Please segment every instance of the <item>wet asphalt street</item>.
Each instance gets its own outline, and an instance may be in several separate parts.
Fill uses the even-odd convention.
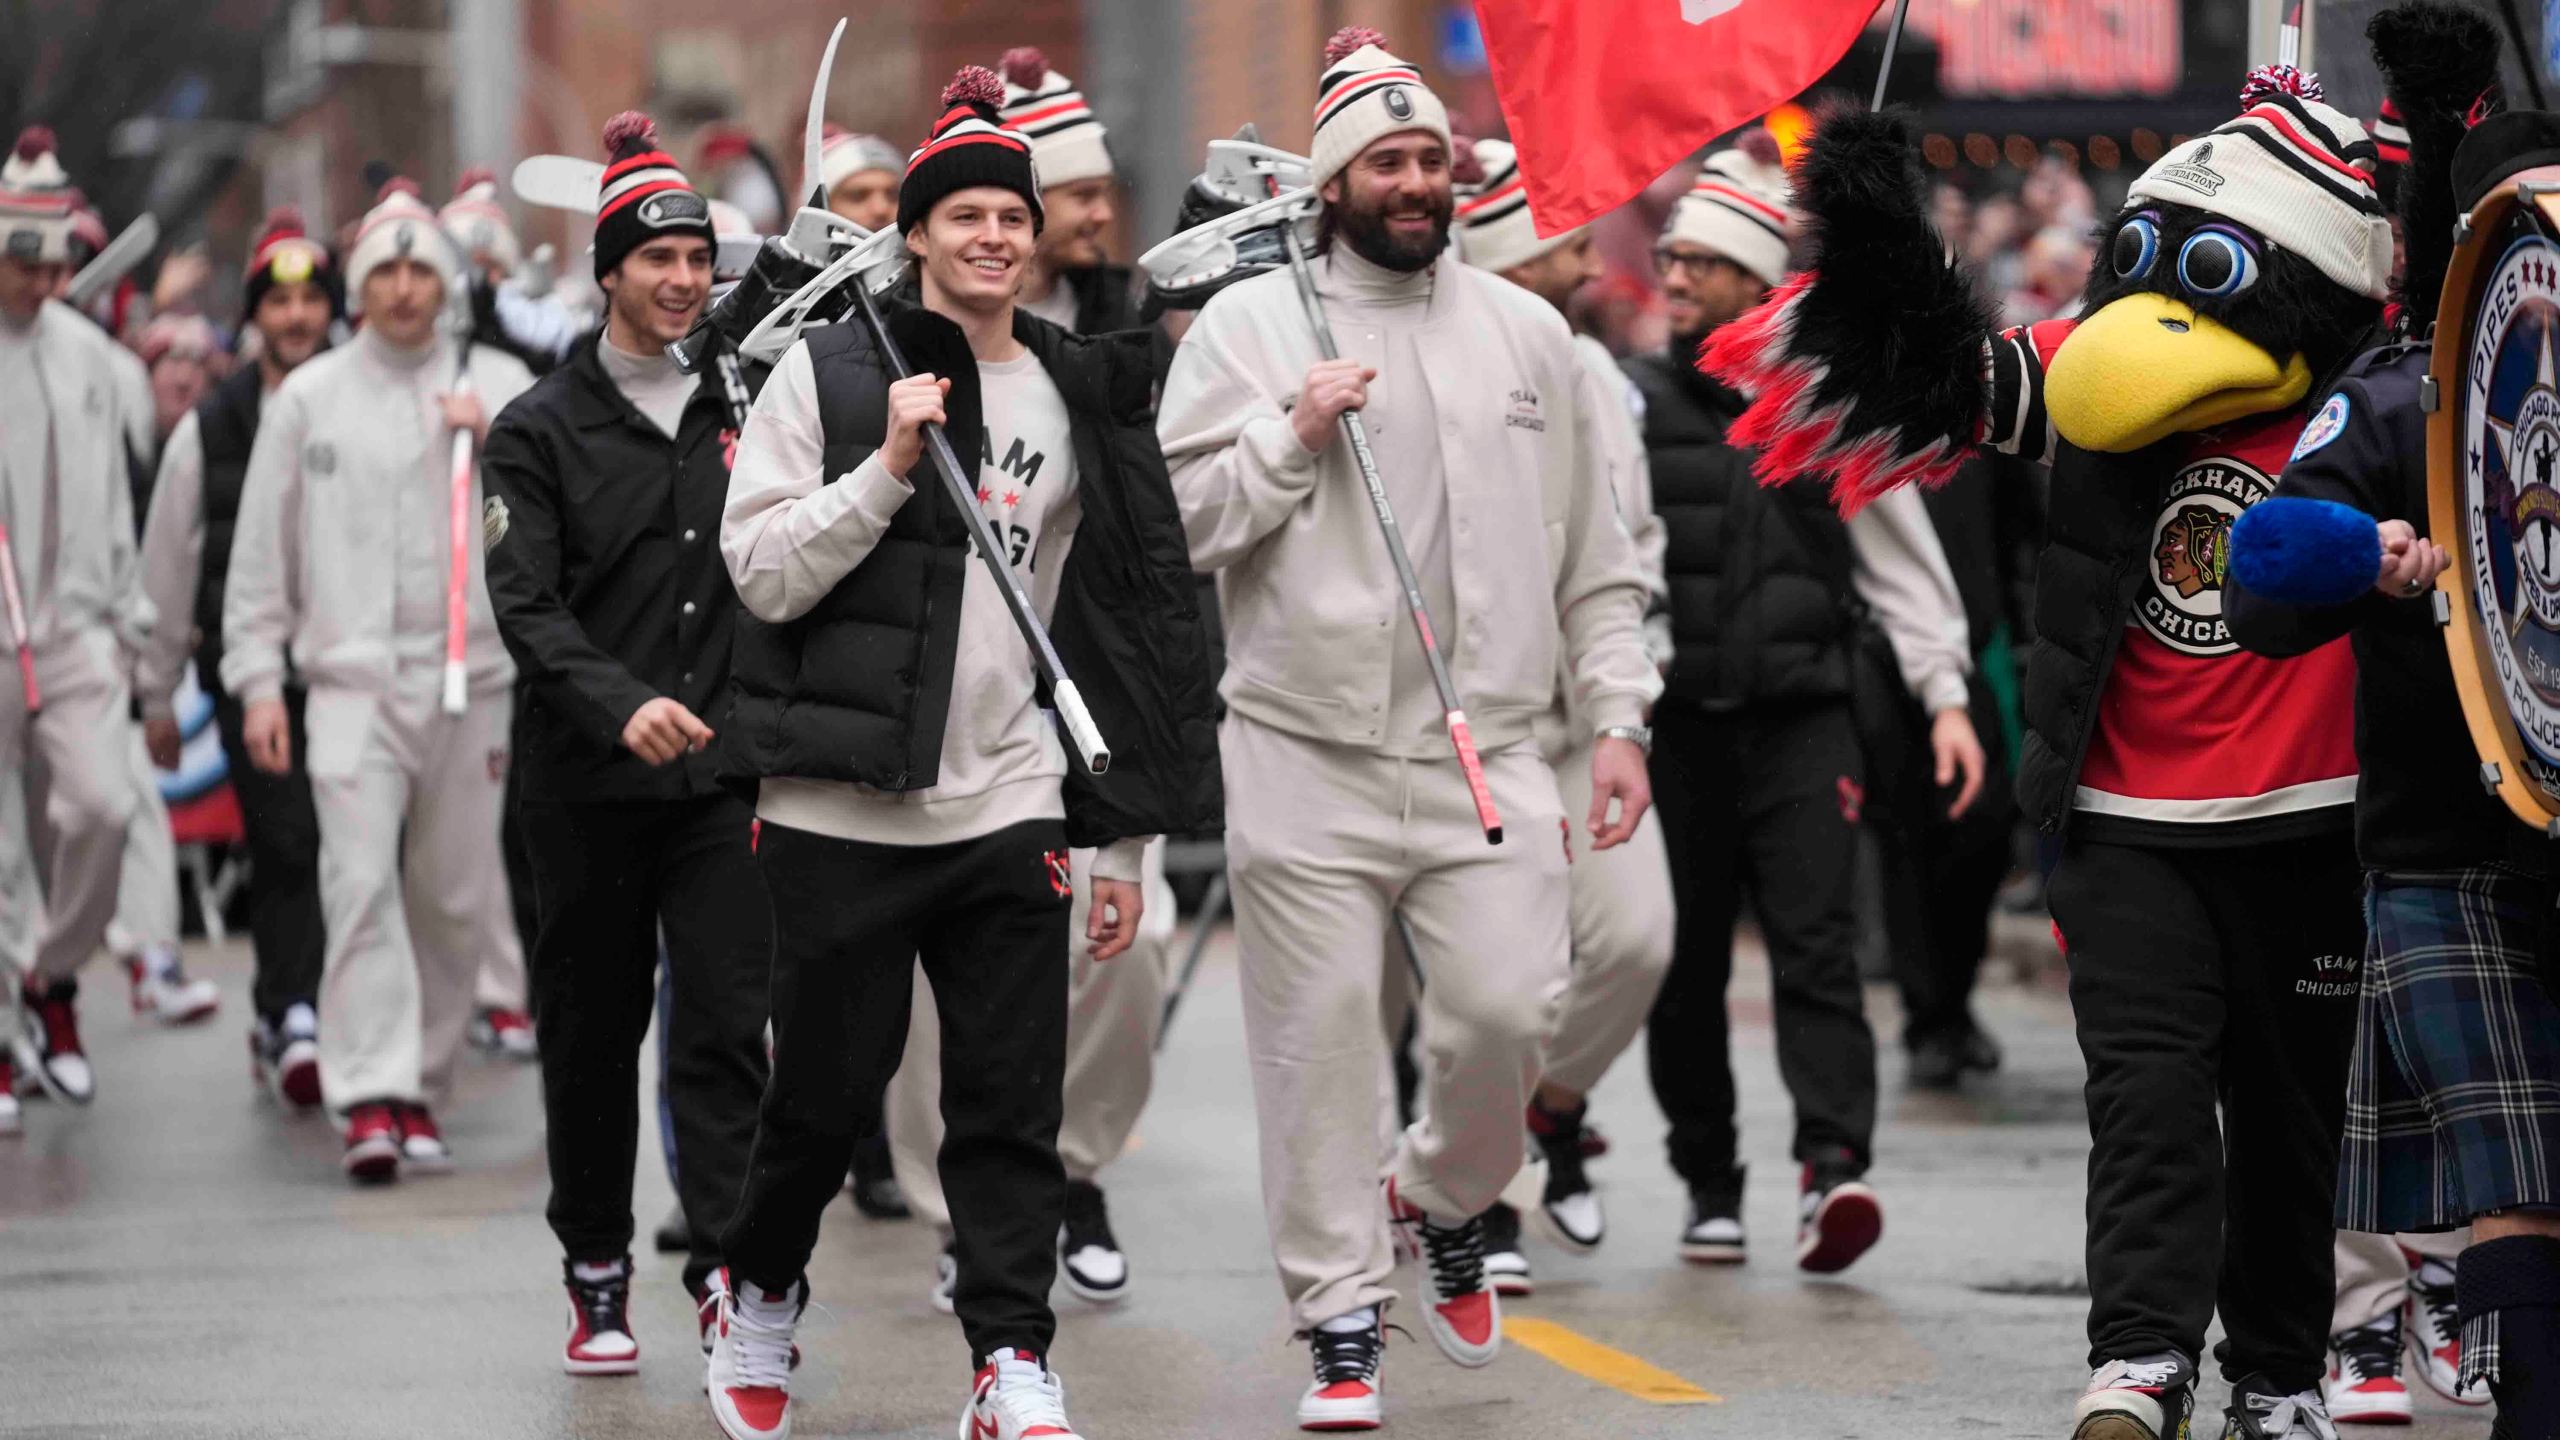
[[[335,1135],[317,1117],[288,1118],[252,1088],[245,1067],[246,950],[239,939],[192,962],[225,985],[226,1011],[205,1027],[170,1033],[124,1014],[121,983],[99,966],[84,1011],[101,1094],[86,1112],[31,1102],[25,1137],[0,1142],[0,1437],[216,1440],[715,1439],[677,1259],[645,1253],[647,1230],[670,1206],[653,1139],[644,1141],[637,1204],[644,1236],[634,1314],[644,1359],[638,1378],[570,1379],[557,1364],[565,1310],[548,1229],[538,1081],[532,1067],[475,1056],[444,1119],[460,1173],[361,1192],[339,1178]],[[2047,1437],[2062,1440],[2083,1366],[2081,1073],[2057,979],[2035,966],[2039,926],[2017,923],[2006,937],[2019,963],[1993,965],[1981,1012],[2008,1047],[2008,1067],[1958,1097],[1910,1093],[1889,1044],[1876,1183],[1888,1210],[1882,1245],[1843,1277],[1815,1281],[1792,1267],[1793,1179],[1757,951],[1741,966],[1734,1000],[1753,1249],[1743,1268],[1683,1268],[1673,1250],[1683,1197],[1664,1166],[1640,1055],[1614,1068],[1593,1109],[1616,1148],[1595,1166],[1612,1222],[1606,1247],[1584,1259],[1530,1241],[1539,1291],[1508,1313],[1533,1322],[1489,1370],[1459,1371],[1423,1342],[1391,1342],[1386,1378],[1390,1436],[1419,1440],[1501,1437]],[[1053,1357],[1086,1440],[1283,1437],[1306,1375],[1304,1349],[1290,1344],[1264,1237],[1231,952],[1222,938],[1174,1029],[1137,1147],[1103,1176],[1136,1277],[1127,1303],[1102,1312],[1059,1291],[1062,1327]],[[798,1382],[797,1434],[808,1439],[953,1436],[969,1373],[957,1327],[925,1301],[935,1244],[919,1224],[868,1223],[840,1203],[820,1239]],[[2423,1396],[2414,1440],[2484,1436],[2486,1419]],[[1888,991],[1870,992],[1881,1035],[1899,1033]]]

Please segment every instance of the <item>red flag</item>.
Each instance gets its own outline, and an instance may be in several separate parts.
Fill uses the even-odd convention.
[[[1554,235],[1617,207],[1703,144],[1802,92],[1844,55],[1877,7],[1880,0],[1475,0],[1495,87],[1515,145],[1538,232]]]

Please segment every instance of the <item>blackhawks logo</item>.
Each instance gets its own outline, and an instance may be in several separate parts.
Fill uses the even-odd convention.
[[[2238,649],[2221,612],[2231,523],[2272,490],[2272,479],[2254,467],[2225,456],[2191,462],[2173,478],[2153,528],[2149,584],[2136,607],[2144,627],[2164,644],[2187,655],[2218,656]]]

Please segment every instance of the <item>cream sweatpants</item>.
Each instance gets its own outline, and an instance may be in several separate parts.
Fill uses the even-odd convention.
[[[1070,915],[1070,1007],[1059,1153],[1069,1181],[1088,1182],[1123,1151],[1151,1092],[1155,1055],[1176,921],[1176,902],[1164,872],[1162,839],[1146,847],[1142,864],[1143,910],[1138,935],[1129,949],[1107,964],[1093,961],[1085,941],[1094,850],[1071,850],[1074,893]],[[936,1164],[943,1133],[939,1104],[941,1066],[938,1015],[919,969],[904,1056],[884,1102],[895,1176],[914,1213],[948,1235],[951,1227]]]
[[[522,966],[498,840],[511,700],[506,690],[473,696],[463,716],[446,716],[438,706],[435,667],[405,665],[385,694],[315,685],[307,702],[308,766],[321,838],[320,884],[327,939],[318,1010],[321,1078],[325,1103],[339,1113],[355,1103],[391,1100],[422,1103],[444,1092],[469,1019],[475,979],[490,954],[511,949]]]
[[[1381,995],[1391,911],[1405,915],[1421,952],[1422,1105],[1385,1169],[1402,1197],[1442,1223],[1455,1225],[1487,1208],[1522,1165],[1525,1149],[1523,1113],[1560,1014],[1570,970],[1564,812],[1553,773],[1531,745],[1483,757],[1507,839],[1488,846],[1455,760],[1403,760],[1293,736],[1231,714],[1222,729],[1230,878],[1235,895],[1245,1030],[1255,1092],[1267,1227],[1296,1330],[1392,1299],[1393,1254],[1380,1195]]]
[[[148,756],[139,726],[127,723],[128,767],[136,805],[125,833],[120,860],[120,885],[115,915],[107,934],[108,949],[118,956],[132,957],[152,948],[176,949],[180,941],[181,903],[175,844],[169,813],[158,786],[158,771]]]
[[[43,708],[30,717],[14,657],[0,656],[0,767],[14,774],[21,797],[41,797],[42,817],[29,815],[23,800],[0,815],[0,901],[25,918],[9,928],[33,937],[32,966],[40,984],[72,978],[99,948],[116,913],[123,850],[135,803],[129,747],[135,743],[123,667],[114,635],[98,628],[37,646],[34,662]],[[45,846],[44,864],[36,864],[36,844]],[[12,962],[27,964],[23,948]]]
[[[1671,962],[1674,910],[1665,844],[1657,815],[1649,809],[1628,841],[1608,851],[1593,851],[1585,822],[1591,798],[1592,743],[1586,739],[1552,766],[1568,826],[1572,860],[1568,874],[1573,971],[1557,1032],[1548,1049],[1544,1079],[1586,1096],[1643,1028]]]
[[[2398,1310],[2407,1296],[2407,1284],[2413,1268],[2403,1251],[2451,1263],[2470,1242],[2469,1228],[2445,1232],[2380,1235],[2340,1229],[2335,1239],[2336,1299],[2331,1334],[2371,1323]]]

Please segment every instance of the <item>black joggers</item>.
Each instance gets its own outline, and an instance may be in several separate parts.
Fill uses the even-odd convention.
[[[2087,1196],[2090,1365],[2175,1350],[2197,1360],[2218,1305],[2227,1337],[2216,1353],[2228,1378],[2261,1375],[2284,1394],[2316,1387],[2322,1375],[2334,1299],[2332,1204],[2364,946],[2361,877],[2347,831],[2317,838],[2217,848],[2152,847],[2067,840],[2049,886],[2049,905],[2066,948],[2076,1026],[2087,1066],[2086,1099],[2093,1142]]]
[[[958,1249],[954,1303],[975,1365],[1005,1346],[1047,1356],[1056,1324],[1048,1300],[1064,1203],[1064,1171],[1057,1154],[1067,1027],[1070,874],[1062,821],[1022,822],[975,840],[935,846],[894,846],[848,841],[765,823],[757,856],[774,908],[774,1062],[741,1198],[723,1244],[733,1274],[777,1294],[801,1281],[825,1208],[842,1187],[863,1117],[874,1116],[903,1052],[918,959],[934,992],[943,1042],[942,1110],[947,1130],[938,1160]]]
[[[294,1003],[316,1004],[325,955],[325,932],[318,884],[319,834],[305,759],[304,692],[295,687],[286,691],[291,734],[292,767],[282,776],[268,774],[250,763],[244,736],[245,708],[228,693],[215,694],[215,717],[233,791],[240,808],[252,868],[248,891],[254,959],[252,1004],[258,1016],[273,1023]]]
[[[673,1119],[678,1197],[693,1241],[683,1280],[694,1293],[722,1262],[718,1242],[736,1203],[767,1072],[764,1043],[772,918],[751,848],[752,810],[734,795],[718,794],[688,799],[526,804],[520,812],[542,920],[531,969],[553,1188],[547,1215],[568,1260],[603,1263],[624,1257],[633,1237],[632,1195],[639,1129],[639,1055],[656,1001],[661,928],[670,983],[664,1079]]]
[[[1736,1203],[1740,1188],[1726,998],[1737,914],[1746,895],[1768,947],[1779,1069],[1796,1108],[1793,1156],[1853,1175],[1867,1168],[1877,1105],[1876,1057],[1854,956],[1856,835],[1863,802],[1859,746],[1849,706],[1844,700],[1711,712],[1670,700],[1656,707],[1650,776],[1667,846],[1676,910],[1673,962],[1650,1016],[1647,1047],[1652,1087],[1670,1123],[1669,1161],[1694,1192]]]

